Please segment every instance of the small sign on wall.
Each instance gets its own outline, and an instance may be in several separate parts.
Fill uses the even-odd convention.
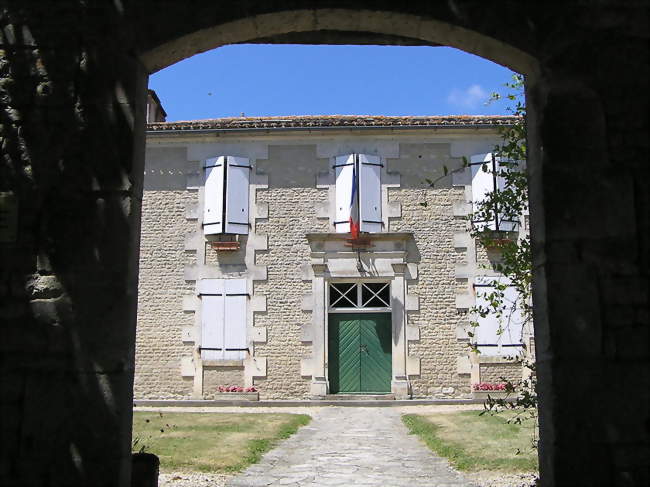
[[[16,242],[17,236],[17,216],[18,212],[17,207],[17,202],[14,194],[10,192],[0,192],[0,243],[12,243]]]

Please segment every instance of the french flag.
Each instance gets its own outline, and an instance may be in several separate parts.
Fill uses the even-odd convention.
[[[359,183],[358,164],[356,160],[353,166],[353,176],[350,209],[350,215],[349,220],[352,239],[358,239],[360,230],[359,213],[359,202],[358,193]]]

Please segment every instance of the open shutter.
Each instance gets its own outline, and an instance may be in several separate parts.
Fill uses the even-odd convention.
[[[512,310],[511,305],[516,303],[517,293],[514,287],[508,286],[504,292],[504,300],[506,308],[500,318],[493,314],[489,314],[485,317],[476,317],[479,325],[475,331],[474,342],[481,353],[486,356],[510,356],[519,354],[522,349],[522,333],[523,319],[521,311],[518,307]],[[475,281],[476,305],[488,307],[489,301],[486,297],[496,289],[486,284],[492,283],[495,279],[491,277],[477,277]],[[498,280],[503,283],[508,282],[504,277]]]
[[[203,229],[205,235],[219,234],[223,232],[223,224],[222,220],[223,210],[223,201],[224,167],[225,159],[222,155],[221,157],[211,158],[206,160],[204,166],[204,199],[203,222]]]
[[[224,279],[205,279],[200,281],[199,286],[199,292],[201,296],[201,357],[205,360],[217,360],[223,358],[224,338]]]
[[[359,154],[360,174],[359,180],[360,224],[360,231],[367,232],[373,233],[382,231],[381,195],[381,162],[379,157],[373,155]]]
[[[480,205],[485,199],[487,194],[495,190],[495,183],[493,171],[493,156],[491,152],[486,154],[480,154],[472,156],[470,160],[470,164],[472,179],[472,209],[473,213],[477,213]],[[495,230],[496,228],[494,218],[490,221],[472,219],[474,227],[481,231],[486,229]]]
[[[499,231],[518,231],[519,218],[518,216],[506,215],[499,211],[498,219],[499,217]],[[515,162],[513,161],[504,159],[499,157],[495,160],[498,174],[499,172],[511,170],[511,168],[501,165],[501,160],[508,163]],[[497,189],[499,191],[503,191],[506,185],[505,178],[497,175],[496,179]]]
[[[225,349],[224,358],[232,360],[244,359],[246,357],[247,339],[247,291],[245,279],[229,279],[224,281],[225,287]]]
[[[335,191],[336,201],[335,221],[334,222],[336,233],[346,233],[350,232],[350,215],[353,186],[354,172],[354,154],[336,157],[335,169],[336,183]]]
[[[225,233],[238,234],[248,234],[249,230],[249,185],[251,168],[249,159],[240,157],[227,156],[226,197],[226,212]]]

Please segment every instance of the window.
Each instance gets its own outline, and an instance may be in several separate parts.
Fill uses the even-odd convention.
[[[369,282],[367,283],[331,283],[329,287],[329,307],[333,309],[350,310],[354,309],[377,308],[390,308],[390,283],[382,282]]]
[[[502,190],[505,186],[505,179],[498,174],[507,170],[507,166],[499,164],[502,160],[491,153],[475,155],[471,157],[470,164],[472,179],[472,211],[476,215],[471,222],[477,230],[512,231],[517,231],[519,222],[518,218],[503,214],[498,207],[490,208],[484,208],[479,213],[479,206],[486,201],[486,195],[489,193]]]
[[[353,237],[357,237],[359,232],[380,233],[383,227],[381,207],[381,170],[383,166],[379,157],[374,155],[360,154],[350,154],[337,157],[334,165],[336,181],[336,208],[334,224],[337,233],[352,233]]]
[[[225,233],[230,234],[249,234],[249,183],[251,167],[249,159],[241,157],[229,156],[220,156],[208,159],[205,162],[203,227],[205,235],[209,235]]]
[[[484,317],[477,316],[478,326],[474,331],[473,343],[477,346],[480,353],[487,356],[512,356],[519,355],[523,349],[522,340],[523,326],[523,317],[517,301],[518,295],[516,289],[511,286],[506,286],[504,290],[497,289],[492,285],[495,280],[502,284],[508,284],[507,278],[477,277],[474,284],[474,288],[476,295],[476,307],[484,309],[490,309],[490,295],[496,292],[504,294],[504,301],[507,305],[502,315],[491,313]]]
[[[202,279],[199,284],[199,293],[201,297],[201,358],[207,360],[240,360],[245,358],[247,349],[247,296],[246,279]]]

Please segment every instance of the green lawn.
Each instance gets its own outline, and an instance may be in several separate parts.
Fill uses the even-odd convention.
[[[138,451],[144,446],[144,451],[156,454],[160,459],[162,471],[237,472],[257,461],[281,439],[289,437],[302,426],[308,424],[311,419],[308,415],[291,414],[241,413],[176,413],[134,412],[133,429],[133,451]]]
[[[535,427],[532,421],[525,421],[520,425],[506,423],[509,413],[492,416],[487,414],[479,416],[480,411],[460,411],[452,413],[439,413],[422,415],[410,414],[404,415],[402,419],[412,434],[418,435],[436,454],[448,458],[455,468],[467,472],[486,470],[505,472],[533,472],[537,470],[537,451],[532,448],[532,440]]]

